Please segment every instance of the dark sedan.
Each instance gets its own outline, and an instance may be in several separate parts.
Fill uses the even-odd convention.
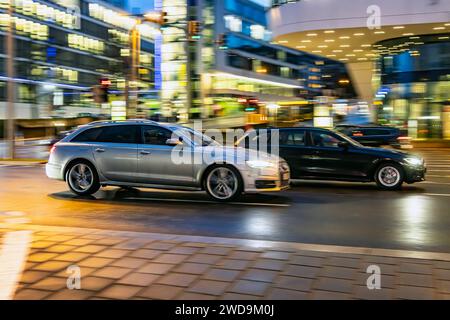
[[[336,126],[334,129],[350,137],[354,140],[364,145],[371,146],[378,146],[389,145],[396,148],[407,149],[412,148],[411,142],[411,138],[404,134],[402,132],[400,129],[393,127],[386,126],[366,125],[352,125],[342,124]]]
[[[425,180],[426,167],[422,158],[403,152],[389,149],[366,147],[345,135],[337,131],[318,128],[293,128],[267,129],[267,140],[273,154],[275,145],[269,140],[277,134],[272,134],[272,130],[278,130],[279,142],[279,156],[285,159],[290,166],[292,179],[308,179],[371,182],[375,181],[380,188],[388,190],[399,189],[403,182],[412,183]],[[255,135],[249,134],[237,142],[241,146],[253,146],[255,141],[261,141],[263,131],[259,130]]]

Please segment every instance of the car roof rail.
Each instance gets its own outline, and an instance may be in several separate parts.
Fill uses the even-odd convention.
[[[156,124],[160,124],[157,122],[152,120],[142,119],[128,119],[124,120],[100,120],[91,122],[86,125],[108,124],[121,123],[121,124],[126,123],[137,123]]]

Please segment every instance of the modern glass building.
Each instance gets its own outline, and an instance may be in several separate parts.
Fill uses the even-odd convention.
[[[227,0],[223,1],[201,0],[194,1],[176,0],[155,0],[155,9],[167,12],[168,25],[163,28],[161,43],[161,81],[163,108],[169,114],[176,109],[181,119],[194,118],[207,118],[248,113],[258,113],[268,106],[277,108],[285,104],[297,109],[314,97],[332,93],[342,97],[355,97],[352,86],[342,86],[339,81],[348,77],[345,65],[339,62],[272,43],[272,36],[266,16],[266,8],[252,1],[246,0]],[[195,20],[201,23],[201,33],[192,38],[183,30],[182,23],[187,20]],[[185,104],[186,100],[191,100],[192,104]]]
[[[16,118],[27,119],[54,117],[76,117],[83,114],[105,114],[109,116],[111,112],[124,113],[124,91],[130,68],[129,58],[130,54],[130,30],[135,27],[136,21],[125,12],[103,1],[75,0],[55,0],[51,1],[33,0],[13,0],[13,13],[12,18],[8,12],[9,0],[0,0],[0,118],[5,119],[6,79],[5,59],[7,55],[5,41],[9,24],[12,24],[14,31],[14,52],[15,74],[13,80],[16,85],[15,104]],[[144,24],[138,27],[141,38],[140,54],[136,83],[141,95],[154,95],[154,36],[160,31]],[[93,87],[100,85],[101,81],[109,86],[109,94],[107,103],[94,102]]]
[[[408,128],[409,135],[415,139],[438,138],[450,138],[450,32],[441,34],[405,37],[383,41],[376,44],[380,57],[377,61],[377,69],[380,75],[379,80],[380,86],[375,102],[379,122]]]
[[[450,98],[449,94],[450,82],[450,1],[399,0],[395,1],[381,0],[377,1],[367,0],[304,1],[296,0],[274,0],[269,14],[271,27],[275,42],[345,63],[348,69],[358,97],[370,103],[374,120],[384,124],[394,125],[408,130],[410,136],[416,139],[450,139]]]

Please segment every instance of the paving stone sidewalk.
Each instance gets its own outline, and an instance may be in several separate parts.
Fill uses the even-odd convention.
[[[361,249],[358,253],[346,252],[345,248],[331,251],[324,246],[302,245],[245,240],[115,231],[93,229],[39,226],[26,224],[0,224],[0,237],[4,238],[6,233],[24,230],[31,230],[31,242],[27,260],[14,295],[14,299],[450,299],[450,254],[429,255],[433,258],[407,258],[422,254],[399,254],[394,251],[385,250],[386,256],[373,254],[370,250]],[[369,275],[366,270],[369,265],[378,265],[381,270],[381,290],[369,290],[365,284]],[[81,273],[81,289],[68,290],[67,286],[68,266],[79,266]]]

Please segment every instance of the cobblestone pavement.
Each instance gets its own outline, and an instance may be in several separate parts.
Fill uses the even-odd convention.
[[[450,299],[450,254],[445,254],[360,248],[327,246],[206,237],[185,236],[80,228],[42,226],[28,224],[24,221],[11,221],[0,225],[0,232],[3,242],[0,260],[0,282],[2,269],[1,261],[8,261],[6,255],[22,246],[29,249],[23,257],[24,265],[12,297],[16,299]],[[366,285],[367,278],[371,275],[366,272],[368,265],[378,265],[381,270],[381,289],[369,290]],[[70,266],[77,266],[81,272],[81,289],[68,290],[67,280],[73,270]],[[25,233],[29,235],[29,242],[14,243],[15,235],[21,236]],[[15,246],[13,250],[6,250],[8,245]]]

